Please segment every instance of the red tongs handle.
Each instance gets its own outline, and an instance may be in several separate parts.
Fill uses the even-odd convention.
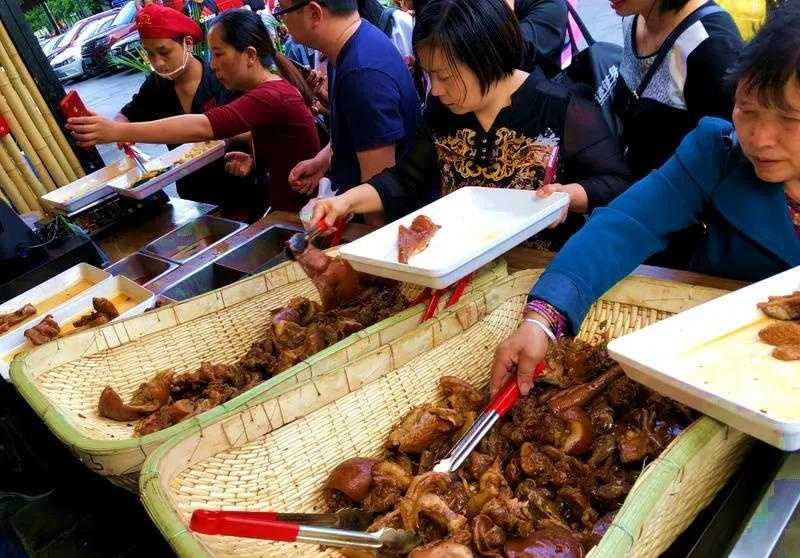
[[[190,529],[196,532],[211,535],[221,535],[260,539],[287,542],[296,542],[300,529],[300,524],[278,521],[276,512],[268,512],[226,511],[194,510],[190,522]]]
[[[487,408],[487,411],[493,411],[501,417],[505,415],[514,405],[518,401],[521,394],[516,376],[506,384],[490,403]],[[543,360],[536,367],[534,371],[534,380],[540,376],[545,369],[546,365]]]

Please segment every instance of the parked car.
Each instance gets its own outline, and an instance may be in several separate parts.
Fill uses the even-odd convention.
[[[82,77],[84,72],[81,48],[84,42],[94,34],[101,25],[114,18],[116,14],[112,14],[99,18],[95,18],[81,26],[81,29],[71,41],[71,45],[61,50],[55,55],[50,57],[50,63],[59,80],[63,81],[75,79]]]
[[[84,29],[88,25],[98,20],[107,18],[112,15],[114,15],[119,11],[116,9],[112,9],[101,13],[90,16],[75,23],[63,34],[63,38],[55,49],[54,48],[48,56],[50,58],[57,56],[64,50],[73,46],[77,37]]]
[[[108,55],[109,59],[108,64],[115,69],[123,69],[125,66],[119,64],[118,60],[122,58],[138,58],[141,45],[140,37],[138,32],[135,32],[114,43],[111,47]]]
[[[63,34],[46,39],[40,45],[43,52],[46,57],[55,49],[64,38],[64,34]]]
[[[108,60],[108,56],[112,45],[119,41],[137,33],[135,23],[136,8],[134,0],[130,0],[123,6],[106,31],[90,39],[84,43],[81,54],[83,59],[84,71],[91,75],[111,69]]]

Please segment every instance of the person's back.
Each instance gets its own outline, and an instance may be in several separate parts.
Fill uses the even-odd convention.
[[[395,158],[400,159],[414,138],[420,116],[418,99],[411,75],[395,47],[384,33],[363,19],[358,29],[342,49],[336,62],[328,62],[329,95],[332,118],[331,126],[333,155],[331,177],[335,189],[345,189],[361,183],[357,153],[392,143],[396,145]]]

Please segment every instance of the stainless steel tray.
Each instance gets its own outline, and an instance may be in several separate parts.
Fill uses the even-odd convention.
[[[174,269],[178,267],[178,264],[151,255],[140,253],[135,253],[121,260],[106,268],[107,272],[114,276],[119,275],[127,277],[140,285],[146,285]]]
[[[41,199],[42,203],[51,209],[59,213],[72,213],[81,209],[102,198],[114,193],[109,183],[118,177],[127,173],[133,168],[133,163],[125,156],[114,163],[44,195]]]
[[[229,285],[247,276],[247,273],[222,266],[216,262],[212,262],[172,285],[161,293],[165,297],[177,301],[183,301],[221,287]]]
[[[195,143],[185,144],[161,156],[147,162],[145,167],[149,170],[154,170],[166,167],[172,167],[165,172],[137,186],[132,186],[143,176],[138,169],[134,169],[108,183],[111,189],[123,196],[136,199],[144,199],[174,182],[222,157],[225,152],[225,141],[220,141],[208,142],[208,150],[180,164],[174,164],[194,148],[204,143]]]
[[[275,225],[266,229],[218,260],[217,263],[225,267],[251,274],[259,273],[275,266],[287,260],[284,248],[286,243],[292,235],[303,230],[301,227],[289,227],[281,225]]]
[[[181,264],[202,253],[247,226],[243,223],[216,217],[205,215],[170,232],[147,245],[141,252]]]

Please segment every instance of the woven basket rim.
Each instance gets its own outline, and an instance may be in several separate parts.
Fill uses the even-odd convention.
[[[230,400],[208,411],[160,431],[145,436],[109,440],[89,437],[74,427],[64,414],[60,412],[36,385],[29,371],[32,352],[21,355],[13,360],[11,366],[11,379],[21,395],[63,444],[96,455],[113,455],[138,448],[146,455],[143,447],[162,443],[172,437],[214,421],[221,416],[246,406],[248,402],[306,370],[310,370],[313,364],[330,355],[344,350],[376,332],[390,327],[424,311],[425,302],[406,309],[389,318],[357,332]],[[459,308],[475,294],[491,287],[501,273],[507,278],[505,261],[499,258],[485,268],[486,272],[482,281],[475,281],[470,292],[457,304],[447,309],[448,313]],[[80,336],[88,338],[101,335],[104,328],[113,327],[141,317],[136,316],[90,331],[75,335],[75,340]],[[294,262],[287,262],[260,275],[273,271],[277,268],[290,265]],[[299,384],[289,386],[292,390]],[[228,286],[217,290],[222,290],[232,287]],[[206,296],[215,291],[198,296]],[[179,303],[184,304],[194,299]]]
[[[171,498],[163,489],[160,468],[163,461],[174,448],[192,436],[197,435],[207,423],[172,438],[158,448],[146,459],[140,474],[140,497],[151,518],[161,531],[165,538],[180,556],[205,557],[213,556],[189,530],[176,511]],[[706,441],[728,427],[708,417],[702,416],[695,421],[663,451],[661,455],[647,466],[627,497],[625,502],[633,494],[638,497],[649,492],[659,481],[657,473],[661,468],[681,468],[689,459],[689,455],[679,451],[683,446],[697,444],[699,439]],[[491,292],[526,277],[535,277],[543,270],[522,270],[494,283],[484,294],[488,297]],[[685,283],[664,279],[642,278],[633,275],[620,282],[622,284],[631,279],[678,287],[695,287]],[[648,494],[648,505],[654,506],[662,495],[663,491]],[[703,288],[707,296],[717,296],[728,292],[720,289]],[[287,386],[284,391],[291,391],[299,386]],[[604,299],[613,289],[599,298]],[[236,412],[231,412],[229,416],[233,416]],[[219,417],[220,421],[228,417]]]

